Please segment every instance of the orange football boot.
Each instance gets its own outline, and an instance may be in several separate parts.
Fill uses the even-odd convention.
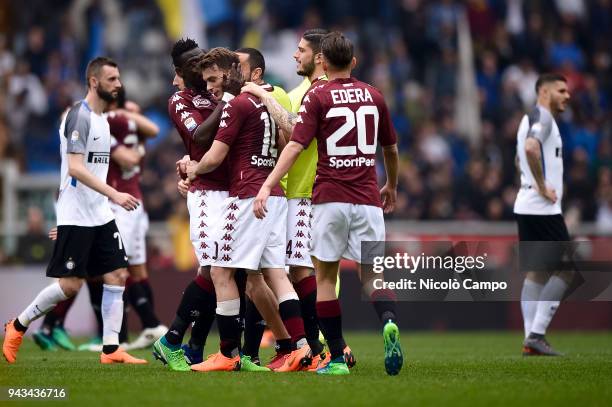
[[[287,372],[304,370],[311,365],[312,361],[312,353],[310,347],[306,345],[302,347],[291,352],[285,359],[283,364],[278,368],[274,370],[277,372]]]
[[[108,354],[101,353],[100,358],[100,362],[103,364],[112,364],[116,363],[133,364],[146,364],[149,362],[144,359],[139,359],[134,357],[129,354],[124,350],[122,348],[118,348],[115,352]]]
[[[230,358],[224,356],[221,352],[217,352],[208,356],[208,358],[204,362],[197,364],[191,365],[191,370],[196,371],[206,372],[213,371],[236,371],[240,370],[240,355]]]
[[[312,358],[312,362],[310,366],[309,366],[307,370],[310,371],[316,372],[316,370],[325,367],[331,360],[331,356],[329,352],[323,352],[323,353],[316,355]]]
[[[24,332],[19,331],[15,328],[14,323],[14,319],[8,322],[4,325],[5,331],[5,335],[3,343],[3,354],[5,358],[10,364],[15,363],[17,357],[17,353],[22,342],[24,336]]]

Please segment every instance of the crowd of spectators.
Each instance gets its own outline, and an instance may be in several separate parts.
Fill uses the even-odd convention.
[[[572,97],[570,107],[558,120],[564,144],[566,193],[564,197],[565,209],[575,211],[582,221],[597,221],[603,229],[612,230],[612,118],[610,106],[612,93],[612,2],[608,0],[387,0],[375,2],[363,0],[230,0],[204,1],[208,46],[255,46],[271,54],[282,36],[290,35],[292,47],[304,29],[319,26],[341,30],[355,42],[359,64],[353,75],[379,88],[385,94],[399,138],[401,161],[398,209],[393,218],[439,220],[458,219],[511,220],[517,181],[515,162],[516,129],[523,114],[535,103],[534,85],[539,72],[558,71],[566,75]],[[31,0],[27,8],[15,1],[0,0],[0,159],[16,158],[24,172],[57,171],[59,165],[57,127],[62,110],[84,95],[84,65],[91,56],[104,53],[118,60],[129,99],[135,100],[163,131],[147,148],[148,153],[142,181],[150,219],[160,221],[185,212],[177,193],[173,162],[185,152],[168,119],[165,105],[173,90],[169,50],[173,41],[164,29],[164,14],[155,0],[122,1],[68,0],[50,2]],[[456,125],[455,112],[458,76],[457,23],[465,12],[473,41],[475,76],[479,96],[481,123],[479,137],[469,141]],[[287,48],[282,65],[290,66],[293,49]]]

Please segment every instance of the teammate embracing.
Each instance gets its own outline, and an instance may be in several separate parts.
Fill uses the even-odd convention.
[[[253,205],[255,214],[258,218],[266,217],[268,199],[273,188],[290,168],[304,149],[316,136],[318,155],[317,173],[313,190],[313,213],[310,248],[317,279],[317,317],[330,350],[332,361],[316,371],[320,374],[338,375],[350,373],[344,357],[345,342],[342,333],[340,305],[335,291],[339,262],[343,257],[357,262],[363,284],[370,297],[375,295],[373,288],[367,281],[372,277],[362,273],[369,260],[362,258],[361,245],[363,241],[385,241],[383,210],[389,214],[395,207],[398,170],[398,158],[396,137],[384,99],[378,90],[369,85],[351,78],[350,74],[355,62],[352,43],[339,32],[327,34],[321,44],[323,65],[328,77],[328,82],[315,85],[304,98],[290,141],[281,155],[276,166],[260,190]],[[385,367],[389,374],[398,374],[404,361],[399,341],[399,331],[395,322],[395,307],[393,301],[382,301],[374,304],[384,323]],[[382,145],[387,182],[379,194],[375,166],[377,143]]]

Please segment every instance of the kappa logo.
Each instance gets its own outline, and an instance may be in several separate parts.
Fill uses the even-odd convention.
[[[294,258],[303,259],[303,254],[302,256],[301,252],[295,252],[294,257]]]
[[[228,262],[232,260],[232,259],[229,255],[225,254],[221,257],[220,261]]]
[[[219,126],[219,128],[226,128],[227,126],[227,124],[225,120],[221,120]]]
[[[306,216],[308,215],[306,211],[303,209],[299,211],[297,215],[297,216],[302,217]]]
[[[186,108],[186,105],[185,105],[181,103],[177,103],[175,106],[175,113],[177,113],[182,110]]]
[[[305,247],[301,241],[298,241],[295,246],[295,248],[303,248]]]
[[[224,228],[224,230],[231,231],[235,230],[234,226],[231,224],[226,224]]]
[[[236,203],[231,203],[228,208],[231,210],[238,210],[239,208]]]
[[[303,220],[299,220],[296,224],[296,227],[306,227],[307,225]]]
[[[232,213],[231,213],[226,216],[226,220],[228,220],[235,221],[236,219],[235,215]]]
[[[201,242],[200,248],[201,250],[205,250],[205,249],[209,248],[209,245],[206,244],[206,242]]]
[[[199,237],[201,239],[203,239],[208,237],[209,236],[205,233],[207,232],[201,231],[200,230]]]
[[[300,230],[295,234],[295,238],[296,237],[304,238],[305,236],[305,234]]]
[[[182,97],[177,93],[176,93],[172,96],[171,101],[172,103],[173,101],[173,103],[178,101],[182,99]]]
[[[210,258],[210,256],[206,253],[205,252],[202,256],[202,259],[206,260]]]
[[[227,112],[228,111],[224,109],[222,113],[221,119],[229,118],[230,116],[231,115]]]
[[[184,112],[182,112],[180,118],[181,116],[181,120],[185,120],[186,118],[190,117],[190,113],[186,111]]]
[[[199,217],[207,217],[207,214],[203,211],[201,211]]]
[[[207,224],[203,221],[201,221],[199,225],[199,228],[207,227]]]
[[[225,252],[229,252],[233,250],[231,246],[227,244],[225,244],[221,247],[221,251]]]
[[[234,240],[232,236],[231,235],[226,233],[221,239],[221,240],[228,241],[232,241]]]
[[[207,207],[207,205],[205,201],[203,200],[199,202],[201,203],[199,205],[200,209],[202,207]]]
[[[298,206],[309,206],[308,201],[302,199],[302,200],[299,201]]]

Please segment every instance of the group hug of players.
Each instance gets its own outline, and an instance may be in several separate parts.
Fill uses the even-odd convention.
[[[118,137],[108,127],[111,117],[131,115],[125,110],[101,115],[113,106],[121,89],[117,64],[106,58],[96,58],[87,68],[88,93],[85,99],[72,107],[62,122],[62,181],[57,207],[58,220],[57,241],[46,275],[60,280],[43,290],[19,316],[6,324],[3,355],[12,364],[29,323],[53,310],[78,292],[84,280],[103,280],[99,314],[102,328],[101,363],[147,363],[126,352],[153,343],[153,355],[174,371],[312,371],[328,375],[347,374],[356,361],[342,334],[341,312],[336,290],[340,258],[355,261],[364,288],[382,324],[385,368],[388,374],[398,374],[404,362],[396,323],[395,298],[390,290],[373,289],[361,246],[362,241],[385,241],[384,215],[395,207],[398,171],[397,140],[384,99],[377,89],[350,76],[356,62],[351,41],[338,32],[315,29],[304,32],[294,55],[303,83],[289,94],[264,82],[265,62],[261,52],[251,48],[202,50],[192,39],[180,40],[173,47],[172,58],[176,73],[173,84],[180,89],[169,99],[168,112],[185,145],[186,155],[177,162],[178,192],[186,198],[190,219],[190,236],[200,265],[196,278],[185,288],[176,315],[168,329],[155,316],[142,256],[134,246],[144,245],[146,218],[138,194],[107,174],[110,157],[117,157],[117,147],[123,147],[117,180],[131,179],[142,156],[142,137]],[[127,272],[131,275],[126,293],[146,328],[134,344],[119,347]],[[270,329],[276,340],[276,355],[264,366],[259,360],[259,347],[265,326]],[[220,338],[219,351],[203,359],[204,346],[214,319],[217,323]],[[378,143],[381,147],[387,183],[379,190],[375,164]],[[52,335],[57,322],[51,317],[46,333]],[[191,326],[191,339],[183,345],[184,334]],[[138,123],[131,117],[132,132],[138,134]]]

